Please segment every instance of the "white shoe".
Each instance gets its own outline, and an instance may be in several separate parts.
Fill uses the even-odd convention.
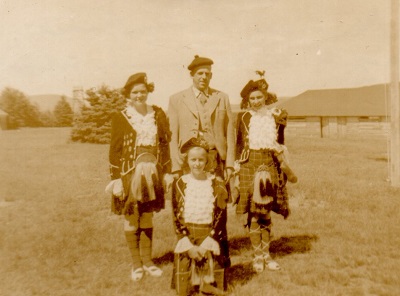
[[[160,277],[163,273],[163,271],[159,268],[153,265],[149,267],[148,267],[144,265],[143,264],[143,268],[146,273],[154,277]]]
[[[253,268],[256,273],[260,273],[264,271],[264,263],[262,255],[258,255],[260,256],[255,256],[255,258],[253,260]]]
[[[268,268],[270,270],[277,271],[275,270],[280,270],[281,268],[279,264],[271,258],[269,254],[268,255],[264,255],[264,260],[265,264]]]
[[[273,261],[269,261],[269,262],[265,264],[268,266],[269,270],[271,270],[276,271],[281,269],[280,265],[275,261],[271,260]]]
[[[140,267],[134,270],[132,267],[131,275],[131,279],[134,281],[138,281],[142,279],[144,274],[144,271],[142,267]]]

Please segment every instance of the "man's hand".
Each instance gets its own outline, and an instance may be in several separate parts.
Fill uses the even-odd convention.
[[[224,171],[224,177],[225,183],[228,183],[230,179],[231,178],[234,171],[235,170],[231,167],[227,167]]]
[[[165,189],[167,193],[171,190],[172,186],[172,185],[174,181],[175,180],[179,178],[179,174],[175,173],[176,174],[165,174],[164,178],[165,188]]]
[[[247,213],[245,214],[237,214],[236,216],[242,226],[243,225],[245,228],[248,224],[248,215]]]

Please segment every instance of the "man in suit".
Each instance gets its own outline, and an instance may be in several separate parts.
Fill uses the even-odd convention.
[[[179,152],[182,144],[187,142],[190,138],[195,137],[200,132],[207,141],[215,155],[215,164],[211,169],[219,176],[228,181],[232,173],[235,155],[235,141],[233,119],[228,95],[218,90],[209,87],[212,76],[211,66],[214,62],[210,59],[205,57],[200,57],[196,55],[194,59],[188,67],[193,83],[191,87],[171,96],[169,101],[168,114],[172,136],[170,144],[171,153],[172,171],[175,177],[182,173],[182,156]]]
[[[233,166],[235,158],[235,143],[234,126],[232,113],[228,95],[218,90],[209,87],[210,81],[212,77],[212,67],[213,61],[205,57],[200,57],[196,55],[194,59],[188,67],[193,83],[189,88],[182,91],[171,96],[169,101],[168,114],[171,132],[170,151],[172,166],[171,172],[174,179],[185,173],[182,167],[183,161],[183,157],[180,152],[181,145],[200,133],[206,140],[213,158],[209,167],[211,171],[228,182],[233,172]],[[230,266],[229,251],[226,227],[227,212],[225,208],[223,212],[222,222],[220,230],[222,238],[220,242],[221,253],[223,260],[219,264],[226,268]],[[167,184],[171,182],[166,181]]]

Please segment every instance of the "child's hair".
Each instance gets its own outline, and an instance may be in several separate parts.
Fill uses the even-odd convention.
[[[189,152],[195,148],[201,148],[206,154],[207,160],[205,168],[205,171],[209,171],[209,164],[211,164],[212,163],[211,158],[211,156],[205,148],[198,146],[194,146],[189,148],[188,148],[186,152],[182,154],[183,156],[183,160],[182,169],[185,173],[185,171],[190,171],[188,163],[188,156]]]

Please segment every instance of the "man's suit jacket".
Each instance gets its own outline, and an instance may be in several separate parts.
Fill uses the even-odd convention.
[[[192,87],[171,96],[169,101],[168,114],[171,132],[170,152],[172,165],[172,172],[181,170],[182,162],[182,157],[179,151],[181,146],[191,138],[197,136],[200,123],[199,113],[196,104],[196,99]],[[210,117],[212,127],[216,142],[215,143],[216,148],[222,160],[224,160],[227,167],[233,167],[235,155],[235,143],[233,117],[231,111],[228,95],[217,90],[209,88],[208,100],[205,106]]]

